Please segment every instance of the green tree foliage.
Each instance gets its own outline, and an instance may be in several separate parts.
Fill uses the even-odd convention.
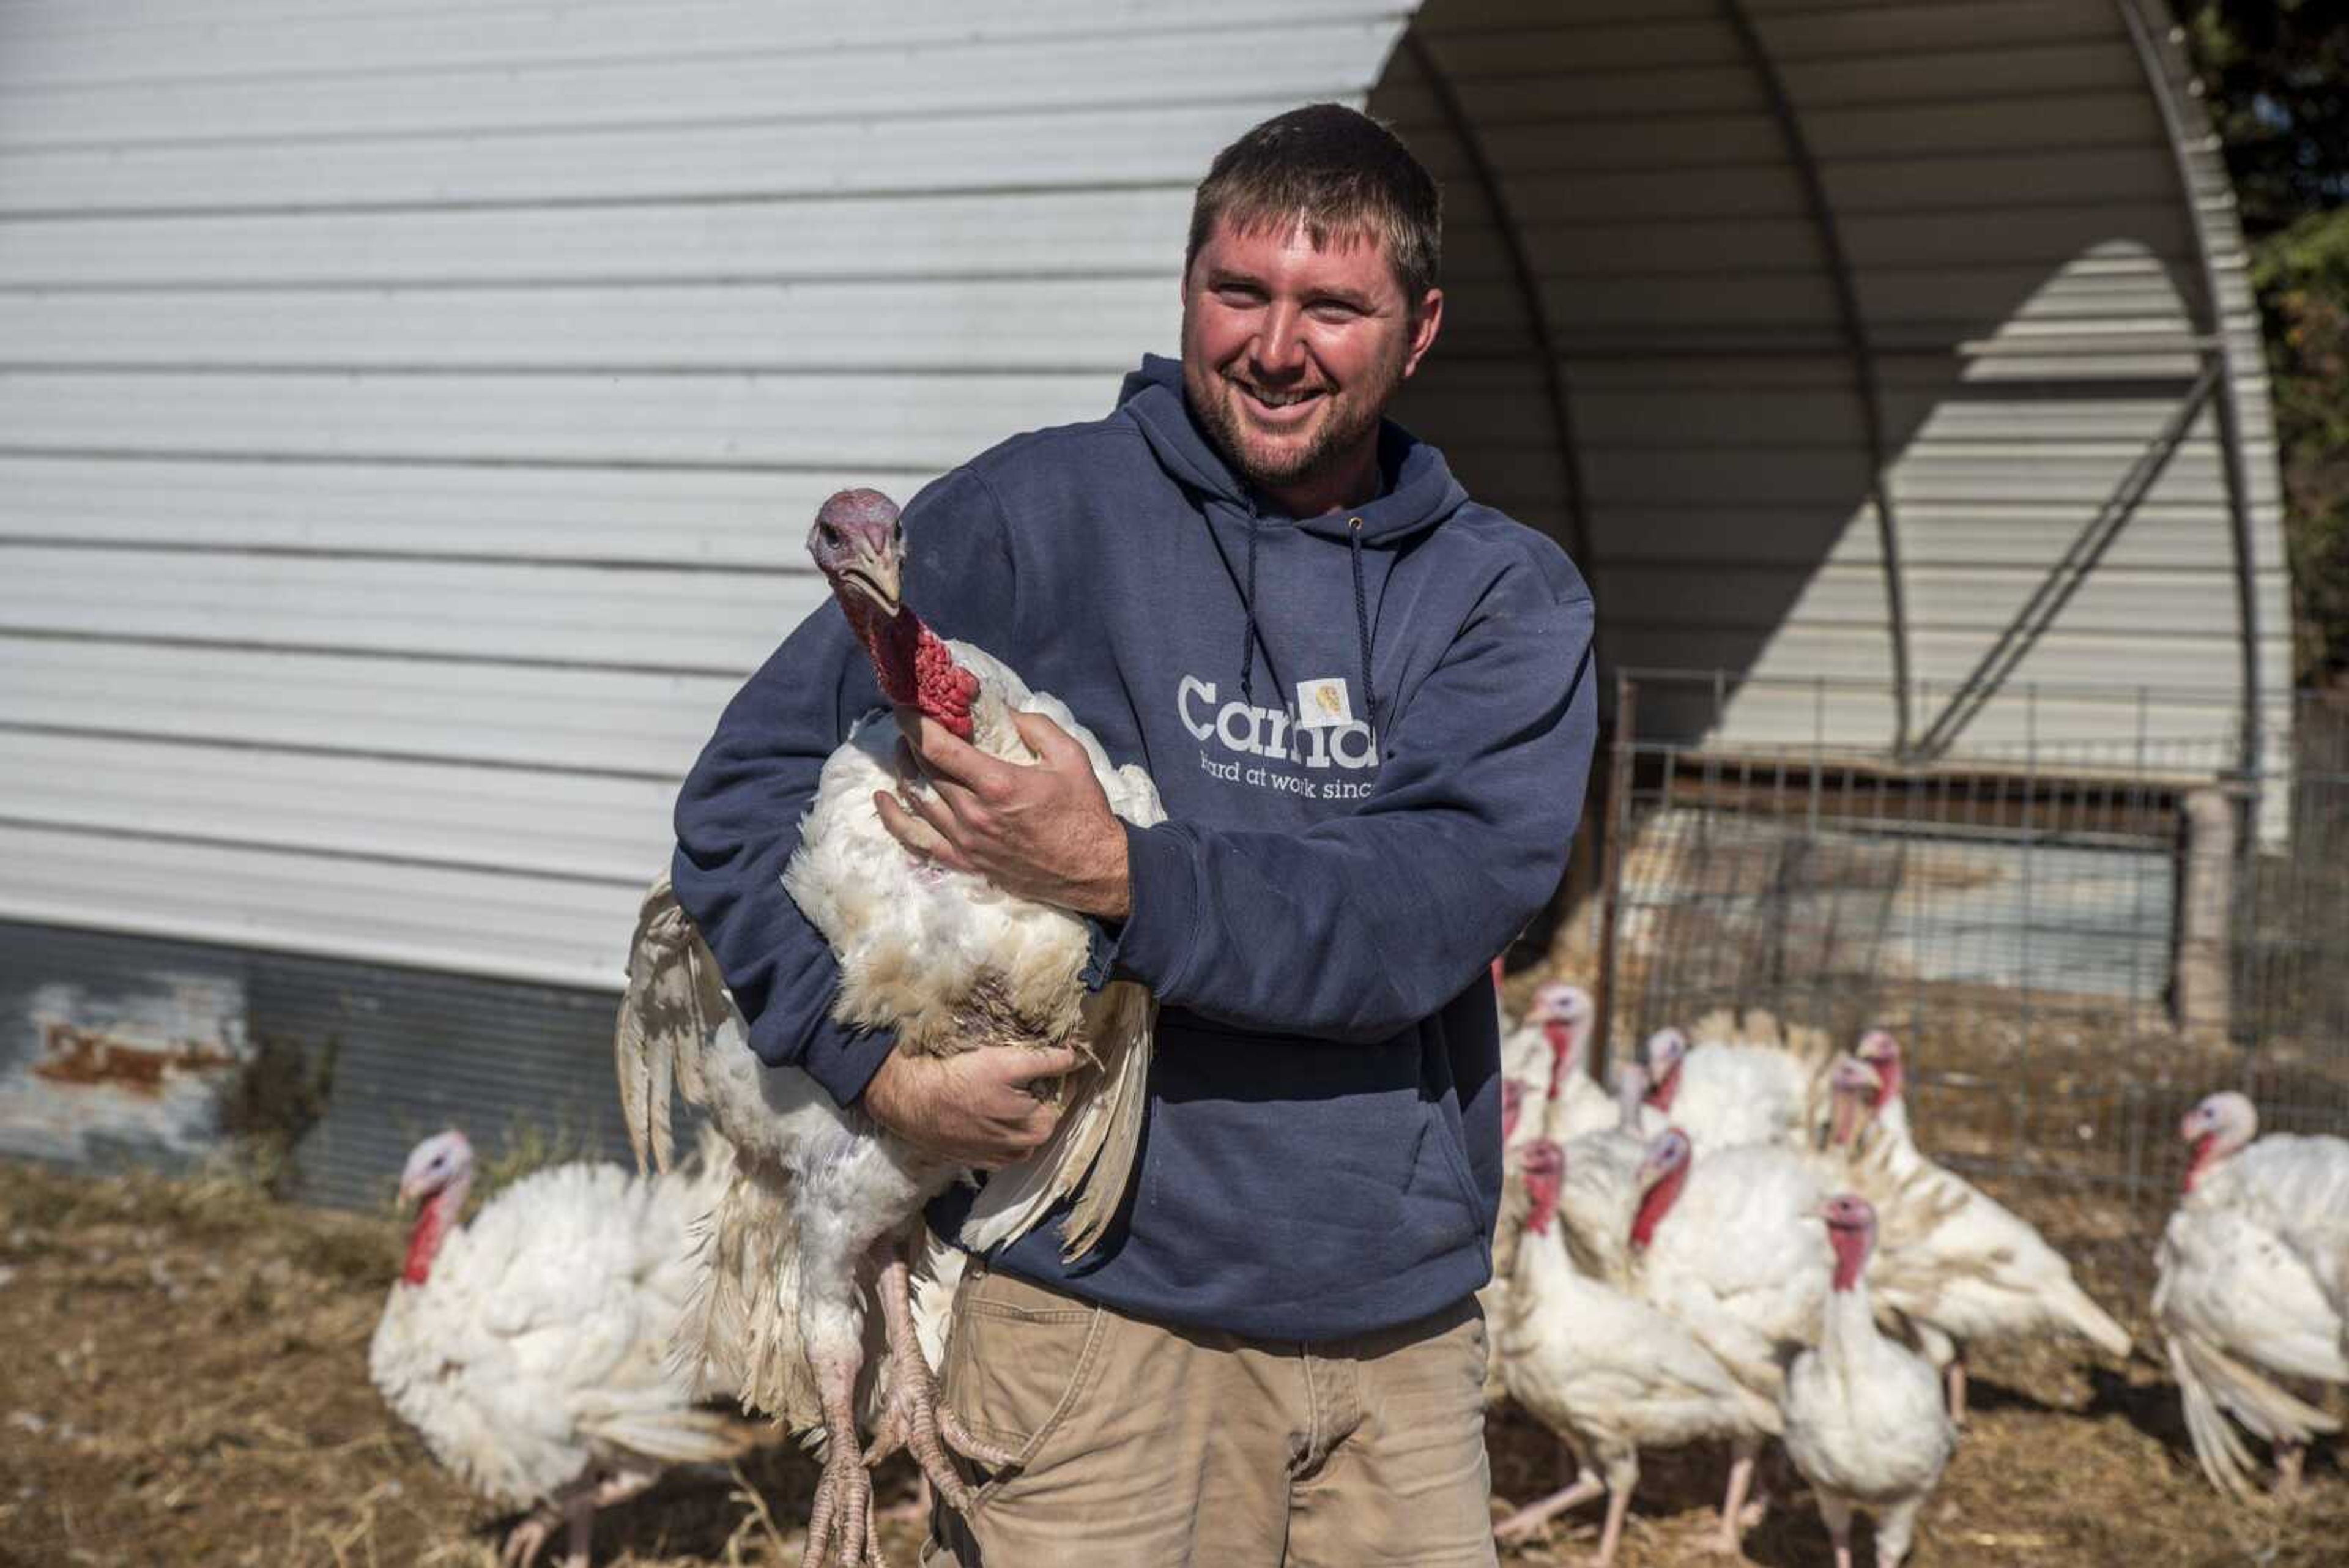
[[[2222,140],[2253,258],[2284,469],[2288,542],[2294,578],[2299,674],[2305,680],[2336,682],[2349,678],[2349,0],[2170,0],[2204,90],[2205,106]]]
[[[2252,274],[2261,301],[2284,479],[2296,600],[2299,662],[2303,676],[2329,683],[2349,679],[2349,208],[2338,207],[2310,214],[2258,244]]]

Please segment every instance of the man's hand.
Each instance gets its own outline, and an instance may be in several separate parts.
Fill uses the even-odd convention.
[[[979,875],[1008,893],[1112,920],[1123,920],[1131,912],[1126,840],[1082,747],[1050,719],[1034,713],[1013,714],[1021,739],[1040,759],[1035,765],[1019,765],[990,757],[908,706],[895,710],[905,747],[899,763],[917,766],[934,786],[931,795],[912,794],[912,812],[889,791],[874,795],[883,825],[902,845],[955,869]]]
[[[1081,1060],[1072,1049],[996,1045],[943,1057],[910,1056],[893,1050],[864,1090],[859,1104],[883,1127],[928,1151],[984,1170],[996,1168],[1024,1158],[1051,1137],[1061,1108],[1037,1096],[1034,1085],[1074,1071]]]

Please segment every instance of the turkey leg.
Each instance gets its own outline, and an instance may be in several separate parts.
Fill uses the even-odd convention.
[[[1758,1453],[1758,1444],[1744,1437],[1735,1441],[1722,1512],[1720,1532],[1713,1543],[1713,1550],[1733,1558],[1742,1555],[1742,1537],[1745,1523],[1746,1501]]]
[[[873,1516],[871,1479],[862,1461],[862,1448],[856,1428],[854,1405],[855,1386],[862,1361],[861,1348],[853,1334],[842,1344],[827,1334],[821,1342],[812,1334],[807,1351],[824,1418],[826,1438],[823,1466],[815,1494],[800,1568],[821,1568],[828,1561],[836,1561],[841,1568],[883,1568]]]
[[[910,1450],[932,1487],[950,1508],[961,1512],[969,1507],[970,1492],[954,1469],[948,1450],[964,1455],[993,1469],[1003,1469],[1018,1461],[1013,1452],[978,1439],[965,1428],[951,1407],[940,1402],[936,1379],[921,1350],[913,1318],[909,1267],[899,1243],[886,1237],[874,1248],[879,1273],[878,1293],[892,1359],[893,1376],[890,1406],[864,1462],[874,1466],[901,1445]]]
[[[823,1462],[813,1501],[800,1568],[819,1568],[835,1561],[840,1568],[883,1568],[873,1512],[871,1478],[864,1467],[855,1416],[856,1386],[863,1364],[864,1319],[858,1275],[868,1249],[846,1225],[809,1226],[802,1234],[801,1314],[804,1352],[815,1386],[825,1434]]]
[[[1530,1537],[1554,1517],[1605,1492],[1605,1483],[1594,1473],[1586,1469],[1566,1487],[1543,1499],[1515,1511],[1494,1528],[1496,1540],[1506,1545]]]

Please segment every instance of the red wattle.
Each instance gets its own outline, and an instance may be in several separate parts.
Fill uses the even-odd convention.
[[[1670,1072],[1661,1080],[1651,1085],[1645,1101],[1647,1105],[1661,1112],[1669,1113],[1675,1096],[1682,1065],[1676,1061]]]
[[[950,649],[924,625],[919,628],[914,656],[914,702],[920,711],[964,741],[972,739],[971,705],[979,689],[979,679],[956,663]]]
[[[2193,1141],[2189,1161],[2184,1175],[2183,1190],[2190,1193],[2202,1175],[2214,1161],[2216,1155],[2216,1134],[2206,1134]]]
[[[1571,1029],[1561,1021],[1547,1021],[1542,1027],[1553,1056],[1553,1067],[1547,1097],[1551,1100],[1558,1099],[1562,1087],[1562,1081],[1573,1046]]]
[[[400,1277],[406,1283],[421,1285],[428,1279],[431,1264],[453,1220],[455,1205],[447,1201],[447,1194],[437,1195],[422,1206],[411,1232]]]
[[[1883,1106],[1900,1099],[1903,1090],[1904,1068],[1899,1057],[1889,1057],[1876,1064],[1880,1085],[1874,1102],[1874,1107],[1880,1110]]]
[[[1630,1243],[1634,1250],[1644,1251],[1651,1242],[1656,1230],[1676,1201],[1687,1177],[1688,1167],[1682,1164],[1655,1182],[1643,1196],[1634,1218],[1630,1233]]]
[[[1836,1259],[1831,1282],[1834,1292],[1846,1292],[1855,1287],[1863,1271],[1869,1250],[1869,1238],[1862,1231],[1831,1228],[1828,1231],[1828,1239]]]

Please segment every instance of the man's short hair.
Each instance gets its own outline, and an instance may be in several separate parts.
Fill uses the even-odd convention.
[[[1319,103],[1285,112],[1254,127],[1218,153],[1195,195],[1185,266],[1185,275],[1219,220],[1228,219],[1240,234],[1300,224],[1316,249],[1368,237],[1380,241],[1413,312],[1439,280],[1442,213],[1440,191],[1434,180],[1392,132],[1370,117],[1339,103]]]

